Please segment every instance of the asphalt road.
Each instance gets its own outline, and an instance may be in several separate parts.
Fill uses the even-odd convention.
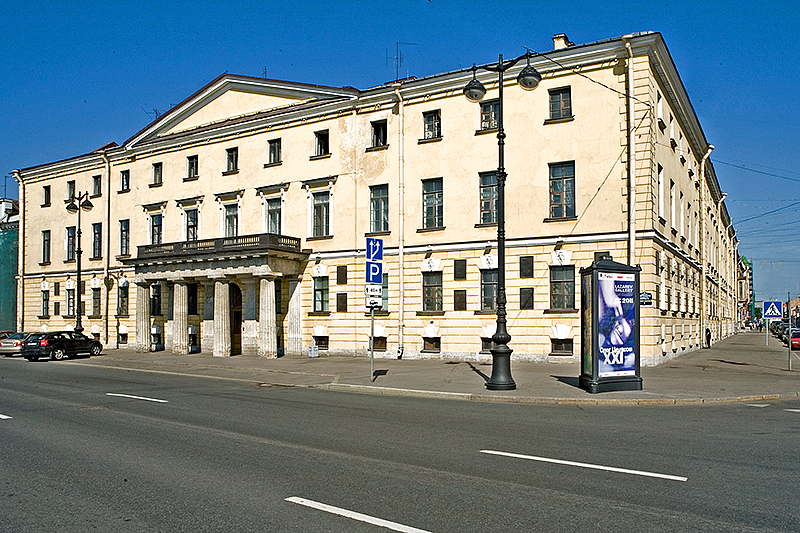
[[[222,380],[75,365],[69,362],[29,362],[2,358],[0,366],[0,531],[199,531],[408,532],[737,531],[797,531],[800,527],[797,436],[800,431],[800,402],[687,406],[580,406],[494,404],[365,395],[306,389],[260,387],[249,381]]]

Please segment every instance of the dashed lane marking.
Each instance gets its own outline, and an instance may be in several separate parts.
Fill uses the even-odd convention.
[[[161,403],[168,403],[167,400],[151,398],[131,395],[126,394],[112,393],[108,393],[105,395],[109,396],[120,397],[140,400]]]
[[[385,520],[360,513],[298,497],[289,497],[284,500],[287,501],[330,513],[378,526],[403,533],[430,533],[428,531]]]
[[[481,453],[503,456],[550,463],[613,472],[643,476],[683,482],[687,481],[688,477],[679,476],[636,470],[584,463],[556,459],[505,452],[490,450],[481,450]]]

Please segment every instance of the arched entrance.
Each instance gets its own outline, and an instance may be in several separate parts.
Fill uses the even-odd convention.
[[[242,348],[242,332],[243,316],[242,293],[240,287],[235,283],[230,283],[229,288],[230,314],[231,355],[240,355]]]

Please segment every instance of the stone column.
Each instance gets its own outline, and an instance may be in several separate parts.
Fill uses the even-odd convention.
[[[214,285],[213,281],[207,281],[203,283],[204,291],[204,299],[203,316],[201,338],[201,351],[208,353],[213,350],[214,344]]]
[[[166,319],[164,327],[164,346],[167,351],[172,350],[174,321],[174,283],[166,283],[166,297],[168,302]]]
[[[214,288],[214,311],[213,322],[214,326],[213,331],[214,336],[213,343],[213,357],[229,357],[231,353],[230,307],[229,289],[229,285],[226,281],[216,280]]]
[[[259,333],[258,352],[258,356],[265,358],[277,358],[276,310],[275,291],[275,280],[271,278],[261,278],[260,283]]]
[[[255,279],[248,279],[244,281],[245,287],[244,297],[242,347],[242,355],[249,356],[256,356],[258,353],[258,316],[257,311],[258,303]]]
[[[136,328],[135,351],[142,353],[150,351],[151,338],[150,329],[150,293],[149,284],[145,282],[137,282],[136,285],[137,290],[136,295]]]
[[[302,322],[302,312],[300,282],[299,280],[292,280],[289,284],[289,300],[287,316],[286,347],[286,353],[289,355],[302,355],[302,343],[303,339]]]
[[[186,281],[180,281],[173,285],[172,337],[172,352],[176,355],[187,355],[189,351],[188,320],[188,290]]]

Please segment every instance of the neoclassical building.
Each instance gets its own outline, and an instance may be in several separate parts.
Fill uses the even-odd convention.
[[[386,356],[487,359],[494,329],[497,282],[497,75],[478,68],[475,74],[489,90],[481,103],[470,103],[461,92],[474,75],[470,68],[358,90],[223,74],[119,145],[113,143],[86,154],[13,172],[20,185],[18,327],[26,330],[68,328],[82,312],[83,326],[108,346],[171,350],[178,355],[201,350],[218,356],[298,354],[315,344],[322,353],[364,355],[369,347],[370,317],[364,305],[366,238],[379,237],[384,243],[381,307],[375,314],[375,349]],[[508,327],[516,360],[577,360],[580,353],[580,268],[590,265],[598,252],[610,253],[615,261],[642,266],[641,290],[652,295],[652,304],[641,306],[642,364],[653,365],[698,346],[707,327],[715,340],[732,333],[738,299],[735,235],[711,160],[711,149],[660,33],[640,33],[576,46],[562,34],[553,37],[554,49],[528,59],[543,77],[535,91],[522,91],[515,79],[525,60],[506,72],[504,86]],[[65,206],[85,192],[94,208],[82,211],[81,226]],[[82,283],[76,283],[77,235],[82,234]]]

